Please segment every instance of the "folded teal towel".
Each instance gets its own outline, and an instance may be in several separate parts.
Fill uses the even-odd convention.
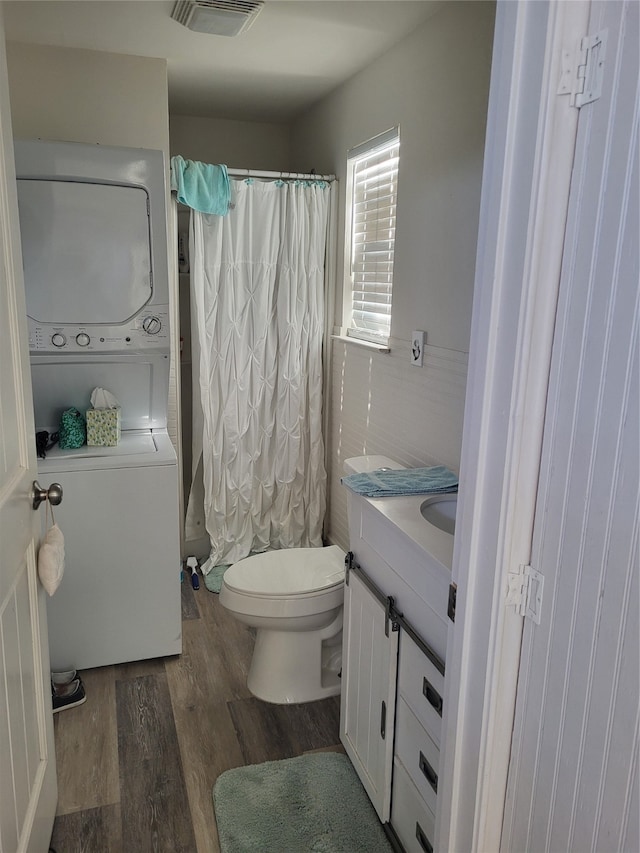
[[[342,478],[342,483],[358,494],[370,497],[381,497],[416,494],[438,493],[456,491],[458,486],[458,476],[443,466],[434,466],[429,468],[392,470],[380,470],[372,472],[351,474]]]
[[[177,192],[178,201],[202,213],[209,214],[226,215],[229,208],[230,196],[230,184],[226,165],[213,165],[184,159],[179,155],[171,158],[171,189]]]

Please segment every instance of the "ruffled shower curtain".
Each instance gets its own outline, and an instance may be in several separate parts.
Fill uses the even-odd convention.
[[[262,182],[250,179],[232,182],[231,205],[226,217],[191,212],[191,266],[194,394],[197,398],[195,372],[199,376],[200,401],[194,409],[194,480],[187,515],[186,538],[197,538],[202,532],[198,517],[201,510],[212,545],[209,559],[202,568],[205,573],[216,565],[233,562],[255,552],[280,548],[320,546],[325,508],[326,482],[322,428],[322,356],[324,321],[324,266],[330,186],[322,182]]]

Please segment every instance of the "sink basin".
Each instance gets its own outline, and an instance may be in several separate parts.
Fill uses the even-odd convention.
[[[420,507],[421,514],[426,521],[441,530],[452,535],[455,533],[455,525],[457,506],[457,494],[445,494],[432,496],[423,501]]]

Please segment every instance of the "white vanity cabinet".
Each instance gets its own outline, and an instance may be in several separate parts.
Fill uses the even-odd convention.
[[[382,822],[388,822],[390,815],[391,788],[397,668],[398,662],[398,631],[389,626],[385,606],[367,586],[362,576],[352,571],[345,592],[345,616],[343,624],[343,652],[341,718],[341,740]]]
[[[408,853],[428,853],[433,850],[440,765],[447,623],[447,610],[453,537],[436,531],[434,549],[443,560],[435,559],[419,538],[424,520],[416,524],[413,538],[390,516],[403,514],[421,499],[395,498],[376,500],[351,496],[350,545],[345,591],[341,716],[341,740],[382,822],[390,826],[392,839]]]

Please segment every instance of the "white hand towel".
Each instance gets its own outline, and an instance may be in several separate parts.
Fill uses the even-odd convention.
[[[54,523],[47,531],[42,541],[38,555],[38,572],[40,580],[47,593],[51,596],[55,593],[62,579],[65,565],[65,556],[64,537],[58,525]]]

